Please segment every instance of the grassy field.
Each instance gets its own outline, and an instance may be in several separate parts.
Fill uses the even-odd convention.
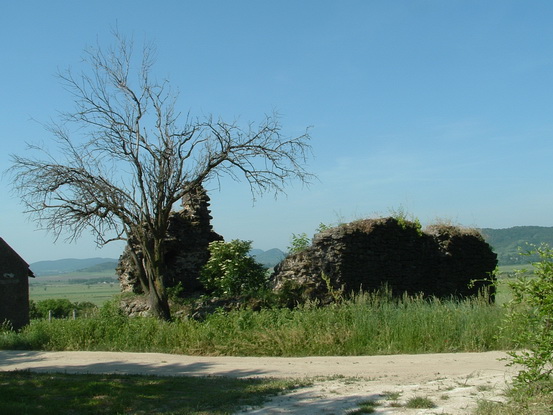
[[[224,415],[234,413],[243,406],[257,406],[270,397],[294,388],[306,385],[306,381],[266,379],[243,379],[221,378],[137,376],[125,375],[90,375],[44,374],[25,372],[16,372],[4,373],[0,372],[0,405],[2,415],[72,415],[125,414]]]
[[[42,276],[30,280],[30,300],[37,301],[48,299],[66,299],[72,302],[79,302],[88,301],[100,306],[112,298],[116,294],[120,293],[119,284],[117,280],[113,275],[102,272],[76,272],[53,276]],[[510,298],[508,290],[504,289],[505,285],[504,282],[514,275],[515,271],[524,268],[531,270],[531,265],[521,266],[522,265],[499,266],[500,289],[496,300],[499,304],[503,303]],[[112,282],[107,283],[99,282],[107,279]]]
[[[119,290],[118,284],[48,284],[30,286],[31,299],[38,301],[50,298],[60,298],[75,302],[89,301],[104,306],[98,317],[73,321],[35,321],[21,333],[0,338],[0,348],[24,348],[54,350],[123,350],[141,352],[163,352],[184,354],[276,356],[335,355],[362,355],[496,350],[512,347],[509,331],[498,332],[505,315],[505,309],[500,306],[511,299],[506,277],[500,277],[496,304],[491,305],[480,299],[457,301],[436,300],[428,301],[413,296],[395,300],[384,293],[359,295],[354,299],[326,307],[308,304],[293,310],[272,308],[255,311],[247,309],[230,312],[219,312],[207,316],[204,321],[177,319],[172,322],[163,322],[152,319],[127,319],[119,316],[116,305],[108,302]]]
[[[501,279],[501,277],[514,277],[518,271],[525,271],[524,273],[527,275],[532,275],[533,269],[532,264],[521,264],[517,265],[498,266],[498,275]]]
[[[81,302],[88,301],[100,306],[120,292],[119,283],[114,283],[110,284],[106,283],[94,284],[42,284],[38,285],[32,284],[29,289],[30,299],[34,301],[39,301],[47,299],[67,299],[72,302]]]
[[[100,350],[173,353],[195,355],[275,356],[344,355],[363,355],[497,350],[513,348],[510,332],[497,331],[504,318],[504,308],[478,299],[459,301],[427,301],[416,297],[397,300],[383,295],[361,295],[354,299],[327,307],[309,305],[292,310],[285,309],[244,310],[214,313],[202,321],[189,320],[161,321],[151,318],[127,318],[118,313],[113,304],[107,303],[96,316],[76,319],[35,320],[19,333],[0,331],[0,349],[69,350]],[[0,404],[5,414],[86,414],[129,413],[219,415],[235,413],[239,406],[259,403],[267,396],[294,386],[297,382],[289,381],[288,386],[262,382],[250,384],[232,381],[222,378],[168,380],[164,378],[119,376],[45,375],[23,373],[16,375],[12,373],[0,377]],[[140,397],[135,394],[138,387],[141,391]],[[482,411],[481,415],[497,415]],[[519,326],[508,330],[522,330]]]
[[[34,320],[19,333],[0,333],[0,349],[69,350],[101,350],[147,352],[160,352],[195,355],[222,355],[249,356],[368,355],[414,353],[472,352],[512,348],[511,333],[497,331],[504,317],[504,308],[479,299],[456,301],[427,300],[409,297],[394,299],[384,295],[372,295],[364,294],[346,302],[325,307],[309,304],[292,310],[285,308],[269,308],[258,311],[247,309],[225,312],[220,311],[208,316],[202,321],[190,319],[176,319],[170,322],[160,321],[153,318],[126,318],[120,314],[116,304],[107,303],[97,315],[74,320]],[[518,326],[509,330],[521,330]]]
[[[119,292],[118,284],[68,284],[66,278],[45,280],[31,286],[31,299],[65,298],[71,301],[89,301],[105,305],[96,317],[73,320],[36,320],[20,333],[0,332],[0,349],[85,350],[105,350],[178,353],[187,354],[272,356],[345,355],[479,351],[513,348],[512,334],[524,327],[507,327],[502,331],[497,329],[504,323],[505,311],[501,305],[511,298],[507,283],[517,266],[500,268],[497,304],[491,305],[477,299],[462,301],[429,301],[408,297],[396,302],[385,296],[363,295],[344,303],[321,308],[312,304],[295,309],[266,309],[259,312],[248,310],[214,313],[204,321],[186,320],[163,322],[149,318],[131,319],[121,316],[107,301]],[[5,414],[27,414],[69,413],[108,413],[165,413],[203,415],[231,414],[240,406],[258,403],[266,397],[294,386],[294,382],[281,384],[262,381],[257,384],[237,383],[228,384],[226,379],[184,379],[168,382],[165,378],[89,375],[31,375],[27,373],[0,375],[0,402]],[[483,401],[477,415],[492,415],[525,413],[539,415],[551,413],[550,393],[534,395],[530,403],[538,410],[529,410],[528,399],[514,400],[507,405]],[[136,398],[136,387],[147,388],[142,400]],[[205,389],[207,394],[213,392],[212,398],[201,401]],[[71,402],[65,398],[67,389],[73,392]],[[104,393],[100,385],[108,385],[109,393]],[[92,276],[79,275],[83,282]],[[171,406],[174,401],[178,407]]]
[[[100,272],[74,272],[64,274],[44,276],[40,276],[30,279],[30,285],[35,285],[39,286],[41,285],[64,284],[79,284],[94,283],[100,281],[106,281],[117,282],[117,276],[110,273]]]
[[[31,301],[39,301],[49,299],[66,299],[74,303],[87,301],[100,306],[120,292],[119,283],[115,275],[105,272],[76,272],[50,276],[40,276],[30,280],[29,292]]]

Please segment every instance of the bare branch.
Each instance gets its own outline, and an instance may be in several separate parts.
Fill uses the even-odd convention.
[[[69,239],[77,239],[86,229],[94,234],[100,246],[115,240],[132,240],[140,246],[145,275],[141,281],[155,291],[153,298],[163,299],[163,251],[172,207],[183,197],[208,182],[225,176],[248,182],[253,198],[264,193],[281,194],[293,179],[307,185],[313,177],[304,167],[310,154],[309,131],[295,137],[284,136],[278,114],[267,115],[259,125],[251,123],[242,129],[235,120],[230,123],[211,117],[196,120],[188,116],[183,121],[176,109],[178,95],[172,92],[168,81],[156,82],[152,75],[154,47],[144,47],[141,63],[135,65],[132,42],[116,33],[116,47],[105,51],[100,47],[88,49],[84,57],[89,70],[77,75],[70,70],[60,73],[59,78],[74,100],[74,110],[61,114],[60,123],[53,123],[47,129],[58,145],[54,153],[37,146],[29,146],[32,157],[12,156],[13,187],[39,225],[50,230],[56,238],[67,235]]]

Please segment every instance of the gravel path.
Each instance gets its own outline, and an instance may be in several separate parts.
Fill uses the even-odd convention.
[[[503,391],[517,370],[506,366],[506,362],[500,359],[507,356],[502,352],[374,356],[281,358],[267,357],[219,357],[189,356],[153,353],[79,352],[0,351],[0,371],[21,370],[76,373],[106,373],[151,374],[170,376],[226,376],[239,378],[258,377],[318,378],[313,386],[297,390],[289,394],[275,398],[262,408],[252,409],[243,413],[256,414],[297,414],[301,415],[318,414],[346,414],[362,401],[376,399],[380,401],[376,414],[469,414],[479,399],[503,400]],[[427,397],[437,405],[435,409],[408,409],[403,406],[411,397]]]

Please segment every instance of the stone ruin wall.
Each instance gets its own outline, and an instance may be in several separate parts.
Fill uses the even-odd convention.
[[[198,291],[202,291],[203,287],[199,280],[200,270],[209,258],[208,246],[210,242],[223,240],[222,236],[213,231],[211,224],[212,217],[209,209],[210,199],[204,189],[200,188],[197,192],[191,193],[185,196],[182,201],[182,210],[172,213],[167,235],[165,260],[167,271],[165,283],[167,287],[175,287],[179,282],[182,284],[183,294],[191,294]],[[143,292],[137,277],[137,269],[130,255],[128,245],[119,260],[117,272],[122,292],[133,292],[139,294]]]
[[[312,246],[301,252],[290,256],[277,266],[271,278],[274,288],[277,292],[294,290],[303,296],[298,300],[317,299],[327,302],[332,301],[327,286],[329,281],[334,290],[344,289],[345,293],[379,290],[385,283],[394,295],[422,293],[426,296],[436,296],[442,298],[451,296],[464,297],[476,295],[488,283],[481,280],[489,280],[497,264],[497,256],[477,231],[444,225],[431,226],[423,232],[413,222],[400,222],[394,218],[362,220],[332,228],[315,235]],[[478,280],[473,287],[468,287],[471,280]],[[493,301],[493,287],[489,287],[491,300]]]

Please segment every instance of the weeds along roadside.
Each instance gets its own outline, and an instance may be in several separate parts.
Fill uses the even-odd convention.
[[[115,302],[108,303],[93,317],[74,320],[35,320],[20,333],[5,331],[0,335],[0,349],[68,350],[92,350],[172,353],[198,355],[269,356],[346,355],[362,355],[455,352],[472,352],[513,348],[510,331],[518,328],[512,327],[500,333],[497,328],[504,319],[504,309],[478,298],[459,301],[434,299],[426,300],[419,297],[406,297],[395,299],[382,294],[361,294],[340,304],[319,307],[315,304],[307,304],[292,310],[285,308],[264,309],[260,311],[244,310],[214,313],[201,322],[189,319],[164,322],[151,318],[128,318],[119,313]]]

